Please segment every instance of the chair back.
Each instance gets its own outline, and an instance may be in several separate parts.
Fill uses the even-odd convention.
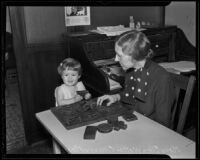
[[[176,99],[172,112],[172,117],[173,129],[177,132],[181,134],[182,134],[186,120],[187,116],[188,110],[190,103],[196,78],[192,75],[188,77],[189,76],[180,75],[172,73],[170,73],[175,85]]]

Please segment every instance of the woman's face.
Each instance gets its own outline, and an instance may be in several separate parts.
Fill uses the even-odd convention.
[[[122,50],[122,47],[120,47],[117,45],[115,45],[115,50],[116,54],[115,61],[118,61],[123,69],[124,70],[128,70],[126,69],[132,68],[136,65],[137,61],[133,59],[130,55],[125,55]]]
[[[65,84],[69,86],[73,86],[77,83],[79,78],[80,78],[80,74],[79,76],[78,71],[70,70],[67,68],[62,72],[62,76],[61,76],[64,83]]]

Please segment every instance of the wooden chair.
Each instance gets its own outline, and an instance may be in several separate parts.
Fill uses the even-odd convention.
[[[175,85],[176,95],[176,101],[172,111],[172,119],[173,125],[172,129],[181,134],[183,133],[184,126],[186,121],[188,110],[190,103],[196,79],[195,76],[191,75],[192,76],[177,75],[179,74],[170,73]],[[185,94],[181,94],[184,90]]]

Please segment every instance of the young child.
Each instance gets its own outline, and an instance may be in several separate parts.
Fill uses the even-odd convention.
[[[80,101],[84,98],[87,99],[91,98],[91,94],[87,91],[84,85],[81,81],[78,81],[81,76],[82,69],[81,68],[81,64],[76,60],[72,58],[65,58],[60,64],[57,69],[59,74],[60,74],[63,81],[63,84],[57,87],[56,87],[55,91],[56,105],[57,106],[68,104],[71,104]],[[53,140],[53,150],[55,154],[59,154],[61,153],[61,149],[57,142]]]
[[[81,81],[78,81],[81,76],[82,69],[81,68],[81,64],[76,60],[72,58],[65,58],[60,64],[57,69],[59,74],[60,74],[63,81],[63,84],[57,87],[56,87],[55,91],[56,105],[57,106],[63,105],[70,104],[80,101],[84,98],[84,99],[88,99],[91,98],[91,94],[87,91],[84,85]],[[85,94],[80,94],[83,93]]]

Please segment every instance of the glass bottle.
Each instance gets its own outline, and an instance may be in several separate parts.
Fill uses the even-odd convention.
[[[135,29],[135,25],[134,21],[133,16],[130,16],[129,20],[130,19],[129,23],[129,27],[132,29]]]

